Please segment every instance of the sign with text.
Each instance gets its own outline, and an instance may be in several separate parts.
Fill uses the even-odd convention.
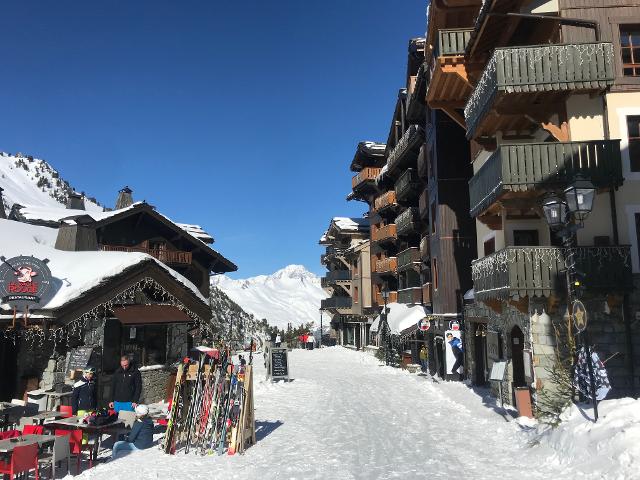
[[[572,314],[574,326],[579,333],[585,330],[587,326],[588,317],[586,308],[583,303],[579,300],[574,300],[572,307],[573,314]]]
[[[71,351],[67,365],[67,371],[82,370],[88,366],[93,352],[93,347],[84,346],[76,348]]]
[[[269,353],[270,357],[270,375],[272,379],[288,379],[289,375],[288,368],[288,353],[286,348],[271,348]]]
[[[506,377],[507,361],[495,361],[492,366],[489,379],[491,381],[496,381],[501,382],[505,381]]]
[[[50,300],[52,291],[52,276],[50,270],[44,261],[32,256],[20,256],[7,259],[2,258],[0,265],[0,303],[5,303],[19,310],[36,305],[44,306]]]

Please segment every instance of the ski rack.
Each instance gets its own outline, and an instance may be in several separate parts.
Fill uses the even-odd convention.
[[[249,364],[245,369],[245,379],[244,388],[245,390],[244,403],[241,414],[239,425],[241,426],[239,438],[235,447],[238,453],[244,453],[245,450],[256,443],[256,437],[254,411],[253,380],[253,368]]]

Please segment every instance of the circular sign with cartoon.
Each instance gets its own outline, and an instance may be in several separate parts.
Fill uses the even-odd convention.
[[[48,302],[52,288],[52,276],[50,270],[44,261],[32,256],[19,256],[8,259],[0,258],[0,303],[7,304],[11,307],[19,310],[39,304],[44,305],[43,299]]]
[[[575,300],[572,305],[573,315],[573,322],[576,329],[579,333],[585,330],[587,326],[588,317],[586,309],[583,303],[579,300]]]
[[[422,318],[418,323],[418,329],[423,332],[425,332],[429,330],[430,328],[430,321],[426,318]]]

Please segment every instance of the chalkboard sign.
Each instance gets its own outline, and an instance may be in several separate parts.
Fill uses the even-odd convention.
[[[271,375],[272,379],[284,378],[288,378],[288,365],[287,348],[271,348],[270,351],[271,360],[270,364],[271,368]]]
[[[81,370],[85,368],[89,364],[93,351],[93,347],[86,346],[84,347],[79,347],[71,351],[67,365],[67,372],[74,370]]]

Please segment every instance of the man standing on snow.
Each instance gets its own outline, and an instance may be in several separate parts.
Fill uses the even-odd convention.
[[[120,368],[114,374],[111,380],[111,401],[108,406],[119,412],[120,410],[131,411],[135,410],[141,394],[142,384],[140,371],[131,363],[128,356],[122,355],[120,362]]]
[[[452,375],[458,373],[458,369],[463,365],[464,357],[463,349],[463,345],[460,339],[456,337],[454,337],[452,333],[447,333],[447,340],[451,347],[453,353],[456,359],[451,371]],[[460,373],[460,380],[463,380],[464,377],[462,373]]]
[[[426,346],[427,345],[423,345],[420,350],[419,355],[421,365],[421,369],[423,372],[427,372],[428,368],[428,350]]]
[[[281,337],[279,333],[276,336],[275,341],[275,345],[276,347],[280,347],[281,345]]]

